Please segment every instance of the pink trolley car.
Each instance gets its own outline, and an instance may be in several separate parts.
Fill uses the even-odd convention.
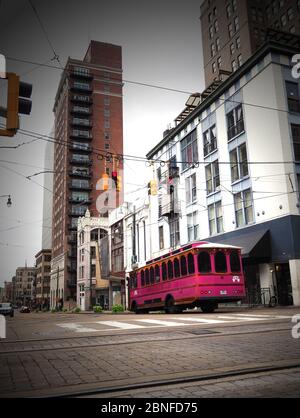
[[[235,302],[239,301],[245,297],[245,287],[240,248],[227,245],[205,242],[197,242],[183,247],[147,262],[145,266],[130,273],[129,284],[130,309],[137,313],[146,313],[150,311],[164,309],[166,313],[177,313],[187,308],[200,307],[203,312],[211,313],[218,307],[218,303]]]

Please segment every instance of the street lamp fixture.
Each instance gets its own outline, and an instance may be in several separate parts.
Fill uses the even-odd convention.
[[[0,198],[8,197],[6,198],[8,198],[7,202],[7,206],[10,207],[11,207],[12,203],[11,196],[9,195],[4,195],[0,196]]]

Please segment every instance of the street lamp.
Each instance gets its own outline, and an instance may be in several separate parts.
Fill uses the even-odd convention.
[[[11,207],[12,204],[11,197],[10,195],[1,195],[0,198],[8,197],[6,198],[8,198],[7,202],[7,206],[10,207]]]

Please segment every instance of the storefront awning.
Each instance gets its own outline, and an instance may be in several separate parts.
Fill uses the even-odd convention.
[[[269,234],[269,230],[256,230],[248,231],[244,230],[239,234],[226,234],[226,237],[218,237],[215,242],[222,244],[226,244],[236,246],[242,248],[242,256],[245,258],[267,258],[271,256],[270,239]]]

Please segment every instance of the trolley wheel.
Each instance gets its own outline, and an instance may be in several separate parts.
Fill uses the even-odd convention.
[[[181,308],[175,306],[174,298],[171,296],[169,296],[166,301],[165,304],[165,313],[167,314],[171,314],[178,313],[182,312]]]
[[[201,303],[200,307],[203,313],[213,313],[218,306],[218,304],[213,302],[212,302]]]

